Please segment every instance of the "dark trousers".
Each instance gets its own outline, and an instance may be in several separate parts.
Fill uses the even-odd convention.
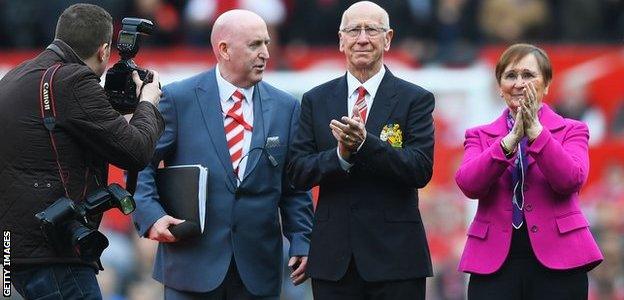
[[[584,300],[588,298],[588,268],[564,271],[551,270],[543,266],[536,258],[531,247],[526,225],[513,232],[509,256],[499,271],[490,275],[470,275],[468,290],[468,300],[539,300],[543,299],[554,300]]]
[[[60,265],[45,265],[22,268],[12,271],[12,283],[16,290],[27,300],[49,300],[80,299],[93,300],[102,299],[101,292],[96,279],[96,271],[92,267],[76,265]]]
[[[233,258],[232,259],[227,274],[220,286],[210,292],[202,293],[183,291],[178,290],[165,286],[164,296],[165,300],[276,300],[280,297],[275,296],[273,297],[262,297],[251,294],[244,285],[239,274]]]
[[[365,282],[359,273],[352,257],[347,271],[343,278],[336,282],[317,279],[312,279],[312,283],[313,295],[315,300],[425,300],[425,288],[426,278],[418,278],[407,280],[376,282]]]

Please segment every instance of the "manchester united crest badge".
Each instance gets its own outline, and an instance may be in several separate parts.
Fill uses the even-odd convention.
[[[402,148],[402,131],[400,128],[399,124],[388,124],[383,127],[383,128],[380,135],[380,139],[383,141],[387,141],[393,147],[398,148]]]

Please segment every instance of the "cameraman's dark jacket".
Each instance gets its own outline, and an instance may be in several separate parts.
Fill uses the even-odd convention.
[[[122,116],[111,107],[104,90],[99,83],[99,78],[63,41],[57,40],[52,44],[56,52],[49,47],[35,58],[23,63],[5,75],[0,81],[0,230],[10,230],[11,243],[10,247],[11,267],[45,263],[83,263],[69,249],[58,254],[46,241],[40,229],[40,223],[34,216],[65,194],[59,175],[57,164],[50,137],[42,122],[39,95],[42,73],[58,61],[64,64],[56,73],[52,87],[57,115],[54,135],[60,165],[68,175],[68,189],[70,198],[78,202],[83,200],[83,192],[86,186],[86,194],[107,183],[107,167],[110,163],[125,169],[142,169],[150,160],[159,137],[164,129],[164,122],[156,107],[147,102],[140,102],[129,124]],[[99,225],[101,215],[93,221]]]

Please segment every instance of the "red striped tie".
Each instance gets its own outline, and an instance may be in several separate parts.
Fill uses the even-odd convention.
[[[225,134],[233,168],[235,174],[238,174],[238,167],[243,154],[243,150],[244,130],[252,131],[252,127],[244,121],[243,115],[242,102],[245,97],[239,90],[236,90],[231,97],[234,101],[234,104],[226,114],[224,122]]]
[[[363,123],[366,123],[367,105],[366,101],[365,100],[365,96],[367,93],[366,89],[362,86],[361,85],[358,89],[358,96],[357,100],[355,104],[358,110]]]

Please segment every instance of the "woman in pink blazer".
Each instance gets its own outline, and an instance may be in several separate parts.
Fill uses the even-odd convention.
[[[468,290],[468,299],[587,299],[588,291],[587,272],[604,260],[590,231],[588,222],[579,207],[578,193],[587,178],[589,168],[588,149],[589,132],[586,124],[559,116],[540,100],[547,94],[553,71],[549,59],[544,51],[532,45],[517,44],[508,48],[499,59],[495,72],[501,95],[508,106],[499,118],[489,124],[469,129],[466,134],[464,158],[455,178],[459,187],[467,197],[478,200],[478,210],[467,234],[467,240],[458,270],[471,274]]]

